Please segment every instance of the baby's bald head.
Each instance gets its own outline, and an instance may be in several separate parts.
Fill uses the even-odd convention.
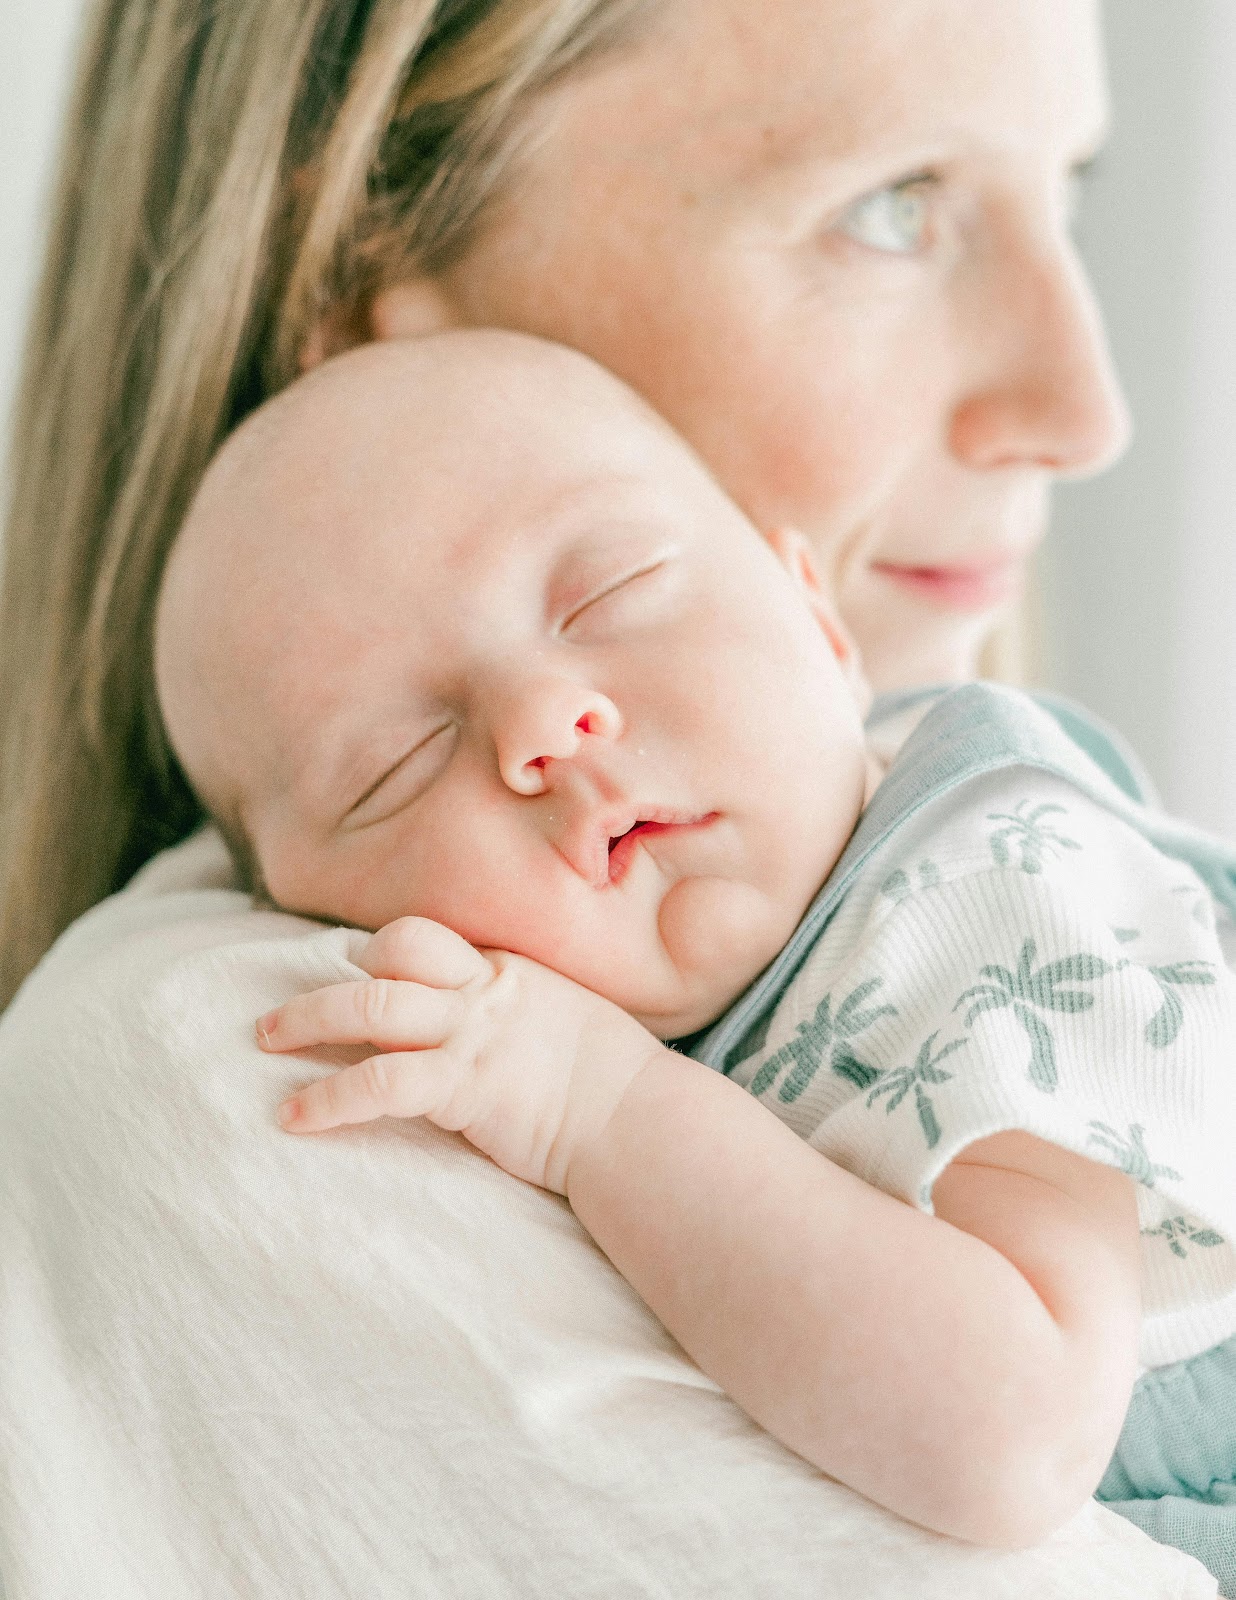
[[[574,442],[591,431],[611,452],[616,431],[630,433],[640,465],[650,440],[657,455],[688,454],[664,423],[635,395],[588,359],[564,348],[505,331],[475,329],[413,341],[372,343],[328,362],[268,402],[228,437],[205,475],[167,562],[156,614],[155,671],[159,702],[169,740],[191,784],[244,863],[247,794],[255,773],[276,790],[291,781],[288,741],[271,738],[288,702],[293,677],[302,716],[315,699],[307,677],[345,650],[366,616],[366,564],[374,542],[400,541],[408,562],[425,561],[468,521],[491,519],[508,479],[543,464],[552,473],[568,429]]]
[[[326,363],[239,428],[207,473],[169,560],[156,614],[155,673],[168,734],[191,783],[274,901],[288,909],[372,929],[409,914],[439,921],[472,942],[539,960],[607,996],[668,1037],[700,1027],[749,982],[785,940],[849,835],[864,793],[867,765],[847,652],[798,542],[783,529],[767,544],[677,436],[629,390],[582,356],[514,334],[476,331],[364,348]]]

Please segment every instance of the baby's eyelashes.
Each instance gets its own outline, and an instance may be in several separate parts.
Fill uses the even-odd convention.
[[[627,606],[636,607],[648,597],[644,591],[652,588],[650,581],[662,574],[667,566],[669,556],[659,556],[602,582],[582,600],[572,606],[559,622],[559,631],[564,632],[578,628],[581,623],[600,619],[603,612],[607,622],[619,620],[616,609]]]
[[[341,820],[341,829],[353,831],[371,826],[388,818],[412,802],[431,785],[448,763],[457,742],[458,726],[453,720],[436,728],[404,753],[378,776],[350,807]]]

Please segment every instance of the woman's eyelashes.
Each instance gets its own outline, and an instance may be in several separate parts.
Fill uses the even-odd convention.
[[[833,230],[856,243],[884,254],[906,256],[918,254],[930,244],[932,229],[932,198],[939,181],[933,173],[920,172],[867,193],[851,203],[833,225]]]
[[[452,721],[443,724],[425,737],[382,773],[354,803],[343,818],[343,827],[349,831],[362,829],[387,819],[419,797],[433,782],[449,761],[456,741],[457,725]]]

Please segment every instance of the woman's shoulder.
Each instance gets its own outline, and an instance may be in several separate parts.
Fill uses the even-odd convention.
[[[5,1029],[63,1009],[67,1003],[84,1004],[89,999],[122,1015],[185,961],[231,948],[289,939],[295,942],[327,932],[321,924],[258,905],[237,887],[227,848],[215,829],[207,827],[148,862],[123,890],[100,902],[70,925],[26,980],[1,1019]]]

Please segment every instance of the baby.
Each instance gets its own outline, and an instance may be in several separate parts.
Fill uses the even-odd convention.
[[[170,556],[157,615],[155,670],[169,740],[252,884],[287,909],[378,930],[359,959],[367,977],[298,997],[258,1023],[268,1050],[360,1041],[379,1053],[304,1087],[279,1111],[284,1127],[306,1133],[384,1115],[425,1116],[465,1137],[514,1175],[565,1196],[595,1240],[701,1366],[768,1430],[830,1474],[924,1526],[984,1543],[1027,1543],[1064,1521],[1100,1483],[1113,1502],[1158,1501],[1130,1478],[1131,1451],[1112,1461],[1139,1365],[1171,1372],[1236,1331],[1236,1184],[1228,1151],[1236,1093],[1228,1070],[1236,1003],[1213,915],[1229,857],[1135,805],[1043,709],[1014,694],[974,685],[910,707],[919,722],[884,782],[864,736],[862,675],[800,537],[788,529],[761,538],[677,437],[623,386],[578,355],[515,335],[474,332],[361,350],[329,362],[246,421],[213,463]]]

